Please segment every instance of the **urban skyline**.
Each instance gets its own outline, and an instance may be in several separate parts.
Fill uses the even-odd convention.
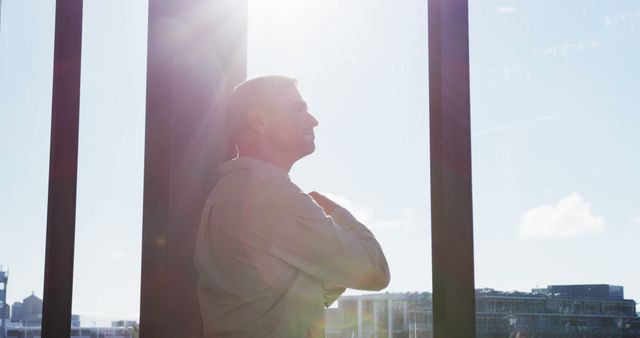
[[[507,292],[485,288],[476,290],[476,330],[479,337],[506,337],[518,332],[543,337],[555,337],[559,334],[565,337],[608,337],[614,334],[621,337],[637,337],[640,333],[640,314],[636,312],[637,302],[624,297],[624,287],[607,284],[591,284],[587,285],[551,285],[526,292]],[[380,334],[398,337],[432,337],[433,323],[432,292],[415,291],[402,293],[378,292],[359,295],[343,295],[330,307],[325,310],[325,325],[328,338],[337,338]],[[32,294],[21,303],[13,303],[11,319],[6,332],[34,332],[40,329],[41,316],[36,312],[41,310],[42,300]],[[137,327],[137,321],[115,320],[105,323],[82,323],[79,315],[73,315],[71,325],[78,334],[83,330],[102,330],[128,338]]]
[[[87,327],[99,325],[106,325],[114,321],[138,320],[138,316],[132,317],[115,316],[111,317],[97,317],[80,313],[78,322]],[[482,288],[476,288],[476,293],[486,292],[489,290],[494,293],[499,292],[506,294],[519,294],[526,293],[529,291],[521,290],[503,290],[499,291],[489,287],[484,287]],[[364,292],[345,294],[340,299],[344,298],[374,295],[385,294],[393,294],[399,292],[387,292]],[[431,290],[414,290],[401,292],[409,294],[414,293],[431,293]],[[606,283],[601,284],[587,283],[588,284],[583,283],[579,284],[569,284],[569,286],[594,285],[614,285]],[[7,306],[11,307],[21,301],[7,301]],[[531,289],[532,293],[540,292],[545,289],[537,287]],[[41,300],[34,291],[31,295],[18,299],[26,299],[34,296]],[[619,296],[622,297],[624,286],[620,286]],[[634,308],[637,303],[636,299],[628,298],[623,298],[626,300],[632,300],[634,303]],[[10,290],[10,282],[5,285],[5,291]]]

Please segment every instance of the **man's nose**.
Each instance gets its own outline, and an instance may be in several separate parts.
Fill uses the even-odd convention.
[[[308,120],[313,127],[314,127],[318,126],[319,122],[318,121],[311,113],[307,113],[308,115]]]

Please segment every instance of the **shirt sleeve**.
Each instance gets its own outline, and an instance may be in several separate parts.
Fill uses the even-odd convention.
[[[268,249],[272,254],[282,259],[293,266],[325,283],[335,284],[350,288],[366,290],[380,290],[388,285],[390,277],[388,265],[381,247],[373,234],[344,208],[338,207],[332,212],[331,217],[326,215],[320,206],[316,204],[310,196],[302,192],[290,193],[285,199],[280,220],[271,231]]]

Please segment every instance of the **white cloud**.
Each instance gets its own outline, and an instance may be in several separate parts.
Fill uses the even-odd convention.
[[[496,7],[496,11],[500,13],[507,14],[509,14],[517,12],[517,9],[513,7],[510,7],[503,6],[499,7]]]
[[[632,223],[640,225],[640,216],[635,216],[637,217],[632,217],[631,220]]]
[[[328,193],[322,193],[330,199],[334,201],[352,213],[354,217],[367,226],[373,229],[386,229],[409,226],[415,224],[412,209],[404,209],[400,215],[387,219],[380,219],[374,216],[374,209],[370,206],[360,206],[353,203],[348,199],[344,197]]]
[[[347,198],[329,193],[321,193],[351,212],[358,220],[364,223],[370,220],[373,213],[373,207],[368,207],[356,206],[349,200]]]
[[[519,227],[521,239],[564,238],[573,237],[582,235],[602,233],[605,229],[605,223],[604,218],[593,214],[591,210],[591,205],[585,201],[583,196],[575,192],[561,200],[555,205],[544,205],[528,210],[521,215]]]

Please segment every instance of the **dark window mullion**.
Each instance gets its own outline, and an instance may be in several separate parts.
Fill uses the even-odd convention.
[[[431,182],[433,295],[434,338],[458,337],[475,337],[475,308],[472,207],[469,75],[468,0],[429,0],[429,20],[428,24],[429,44]]]
[[[203,204],[217,179],[217,165],[225,158],[224,133],[223,126],[218,120],[225,94],[246,76],[247,0],[158,0],[149,3],[145,145],[140,324],[140,338],[198,338],[202,336],[200,313],[196,290],[198,280],[193,261],[193,252]]]
[[[82,0],[56,0],[56,7],[52,101],[51,136],[47,222],[42,331],[42,338],[61,338],[70,336],[73,272],[76,201],[78,145],[82,22]]]

